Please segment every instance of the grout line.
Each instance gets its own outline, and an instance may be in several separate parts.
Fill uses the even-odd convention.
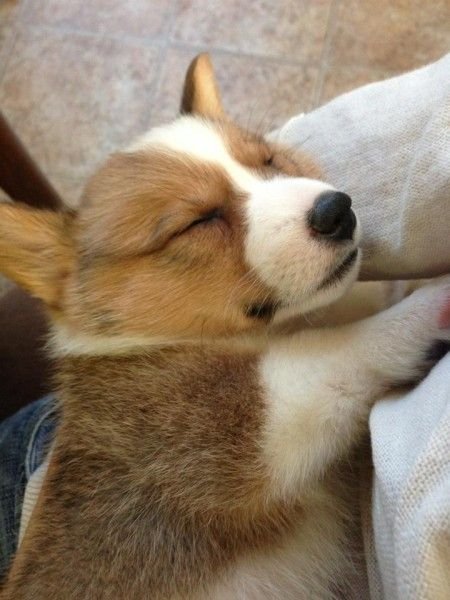
[[[258,53],[254,53],[237,49],[201,44],[172,40],[170,45],[176,49],[185,50],[192,50],[195,52],[207,52],[238,57],[263,60],[286,65],[297,66],[311,66],[311,61],[303,59],[296,60],[292,59],[288,59],[282,55],[275,55]]]
[[[313,96],[311,109],[315,108],[319,105],[323,90],[325,77],[328,67],[328,61],[331,50],[331,46],[335,31],[336,24],[339,11],[339,0],[332,0],[329,12],[327,30],[319,64],[319,71]]]
[[[168,23],[166,30],[165,38],[161,40],[158,53],[157,62],[158,66],[155,75],[149,100],[150,108],[148,118],[148,124],[150,124],[152,120],[152,115],[156,98],[160,89],[165,64],[170,43],[170,33],[175,20],[175,16],[177,4],[177,0],[172,0],[171,4],[166,16]]]
[[[311,66],[312,61],[304,59],[289,59],[282,55],[273,54],[255,53],[244,51],[238,49],[179,41],[172,39],[170,33],[170,28],[163,34],[152,37],[142,36],[136,36],[124,34],[99,33],[68,26],[54,26],[42,24],[28,23],[25,21],[24,25],[31,31],[46,33],[51,32],[61,35],[67,34],[86,38],[99,39],[105,39],[124,43],[139,44],[167,49],[169,46],[177,49],[191,51],[195,53],[208,51],[208,52],[237,57],[270,61],[271,62],[285,65],[298,66]],[[176,0],[172,0],[172,5],[171,9],[168,13],[168,19],[172,21],[173,26],[175,13],[175,4]]]
[[[172,39],[173,27],[175,23],[175,17],[179,4],[179,0],[171,0],[171,7],[167,14],[169,23],[166,29],[166,39],[167,45],[170,45]]]
[[[60,25],[56,26],[43,24],[29,23],[25,22],[25,26],[30,30],[39,33],[54,33],[58,35],[68,35],[77,36],[82,38],[101,39],[139,44],[149,46],[161,45],[164,40],[161,36],[149,37],[151,36],[136,36],[124,34],[99,33],[77,28],[78,27],[62,26]]]

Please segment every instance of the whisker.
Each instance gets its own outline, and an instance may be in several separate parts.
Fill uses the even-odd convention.
[[[310,134],[302,140],[294,144],[290,143],[291,148],[297,149],[302,147],[312,136],[313,135],[312,133]]]

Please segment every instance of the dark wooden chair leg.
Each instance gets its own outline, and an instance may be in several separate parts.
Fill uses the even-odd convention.
[[[39,301],[33,298],[18,288],[13,288],[2,297],[0,304],[0,420],[12,414],[25,405],[49,392],[51,385],[51,363],[44,350],[45,339],[48,330],[46,318]]]
[[[21,407],[47,393],[50,389],[51,371],[51,364],[44,350],[44,345],[48,327],[41,303],[15,286],[0,298],[0,420],[12,414]],[[0,112],[0,186],[13,200],[20,201],[36,208],[58,209],[63,206],[61,199],[29,154]]]
[[[0,112],[0,187],[14,200],[23,202],[31,206],[42,208],[58,209],[62,207],[62,202],[58,194],[45,177],[9,125],[4,117]]]

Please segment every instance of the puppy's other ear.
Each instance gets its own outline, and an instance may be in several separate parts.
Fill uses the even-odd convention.
[[[69,223],[71,219],[70,215],[48,211],[33,209],[16,204],[0,203],[0,272],[15,282],[30,293],[44,301],[48,306],[54,309],[60,309],[64,287],[68,276],[73,269],[74,255]]]
[[[218,118],[224,116],[224,112],[221,101],[220,95],[213,68],[209,55],[205,53],[197,56],[191,63],[186,74],[181,104],[180,111],[183,114],[196,114],[211,118]]]

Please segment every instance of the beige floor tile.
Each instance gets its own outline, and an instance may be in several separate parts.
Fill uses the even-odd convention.
[[[172,0],[134,0],[127,2],[119,0],[44,0],[46,1],[32,0],[29,4],[25,18],[28,23],[81,29],[85,31],[117,35],[153,37],[164,35],[169,25],[169,15],[172,10]]]
[[[203,0],[180,0],[171,39],[184,42],[267,56],[276,56],[295,61],[317,61],[320,57],[326,30],[331,0],[253,0],[247,3],[240,0],[212,0],[207,3]]]
[[[389,78],[396,74],[388,71],[369,69],[358,66],[346,66],[338,65],[330,67],[326,70],[321,91],[316,103],[317,107],[331,100],[337,96],[361,86],[377,81]]]
[[[3,72],[5,63],[12,47],[13,39],[16,33],[16,26],[21,8],[21,2],[16,0],[0,0],[0,78]]]
[[[132,43],[52,32],[22,31],[17,40],[0,88],[0,104],[7,117],[32,154],[46,172],[59,173],[76,179],[89,171],[110,151],[122,146],[146,128],[149,120],[153,86],[157,66],[158,49]]]
[[[228,113],[239,121],[242,125],[259,130],[267,130],[282,123],[288,117],[309,108],[318,69],[311,66],[287,65],[274,60],[230,55],[225,53],[215,52],[212,57],[222,93],[224,105]],[[171,48],[165,61],[160,84],[152,111],[152,124],[169,121],[175,117],[178,111],[185,72],[195,54],[193,50]]]
[[[52,184],[60,195],[64,203],[64,205],[70,208],[77,208],[79,204],[84,187],[89,176],[88,174],[79,178],[75,178],[59,174],[48,173],[48,177]]]
[[[392,72],[400,72],[417,67],[437,59],[450,49],[450,0],[376,0],[345,0],[340,3],[331,43],[330,62],[335,65],[352,65],[376,70],[388,70]]]

